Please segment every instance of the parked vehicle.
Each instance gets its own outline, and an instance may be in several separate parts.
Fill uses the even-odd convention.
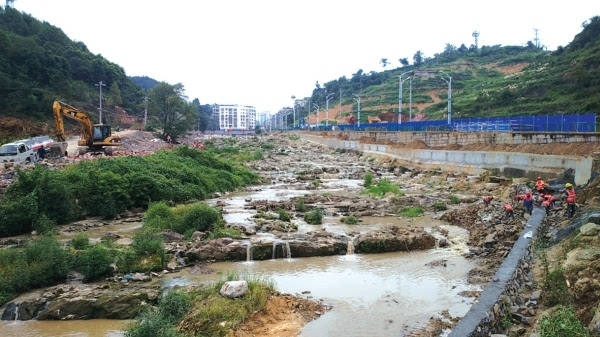
[[[18,164],[33,163],[38,160],[37,152],[33,152],[33,147],[29,145],[22,141],[5,144],[0,147],[0,162],[4,164],[5,166],[13,164],[15,165]]]

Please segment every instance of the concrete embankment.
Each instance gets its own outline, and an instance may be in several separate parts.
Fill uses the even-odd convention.
[[[328,137],[335,137],[342,135],[349,140],[359,140],[365,137],[374,139],[378,142],[405,143],[409,143],[415,141],[421,141],[431,147],[438,147],[450,145],[491,144],[517,145],[526,144],[578,143],[600,141],[600,134],[596,133],[538,132],[445,132],[441,131],[437,132],[433,131],[423,132],[392,132],[370,131],[327,131]]]
[[[566,171],[572,171],[574,181],[578,186],[587,183],[591,177],[593,158],[589,157],[583,157],[533,154],[527,153],[500,152],[466,151],[433,150],[425,149],[399,149],[389,145],[371,144],[365,144],[355,140],[343,140],[318,136],[304,133],[299,136],[305,140],[327,146],[331,148],[354,150],[376,157],[381,156],[395,159],[402,164],[419,167],[425,169],[440,169],[444,171],[464,172],[470,174],[481,174],[487,171],[497,174],[501,174],[514,177],[527,177],[533,179],[540,174],[546,177],[562,177]]]
[[[526,227],[508,255],[495,274],[492,280],[486,287],[477,301],[453,329],[448,337],[488,336],[501,321],[501,317],[506,311],[505,306],[512,306],[511,297],[515,298],[522,285],[531,281],[531,265],[533,257],[532,250],[532,241],[546,213],[542,209],[536,207]]]

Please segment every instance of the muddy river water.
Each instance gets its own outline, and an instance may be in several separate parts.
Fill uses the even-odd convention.
[[[231,271],[255,277],[267,278],[272,281],[278,291],[323,301],[332,306],[332,310],[304,327],[300,336],[312,337],[333,336],[408,336],[410,332],[425,326],[431,318],[447,310],[452,317],[464,316],[475,299],[459,295],[462,291],[480,290],[478,285],[469,284],[467,280],[468,272],[476,266],[477,261],[463,257],[467,249],[468,232],[460,228],[447,225],[428,216],[408,220],[395,217],[363,217],[361,225],[347,225],[339,222],[339,217],[326,215],[322,225],[317,226],[309,225],[299,219],[295,219],[300,233],[321,229],[336,233],[365,232],[386,225],[394,225],[402,227],[426,227],[441,226],[448,231],[449,247],[416,252],[403,252],[379,254],[364,254],[241,262],[222,262],[209,265],[215,272],[208,274],[192,274],[188,268],[178,273],[167,274],[162,281],[164,288],[176,285],[197,284],[218,280]],[[66,336],[109,337],[120,336],[128,321],[102,320],[84,321],[52,321],[0,322],[0,337],[43,337]],[[214,205],[218,201],[224,202],[225,220],[231,224],[252,225],[251,217],[257,211],[246,209],[247,199],[278,201],[317,192],[275,180],[271,184],[258,187],[255,191],[235,193],[208,202]],[[323,184],[317,193],[345,193],[360,190],[361,181],[349,179],[323,179]],[[106,226],[102,228],[89,230],[90,237],[95,238],[109,230],[116,232],[113,228]],[[127,232],[138,228],[137,223],[129,225]],[[275,178],[287,174],[277,171]]]

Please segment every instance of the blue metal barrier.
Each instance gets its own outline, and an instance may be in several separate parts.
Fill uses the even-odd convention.
[[[343,124],[335,126],[335,128],[344,131],[448,131],[471,132],[596,132],[596,113],[583,114],[524,116],[469,118],[454,119],[449,126],[446,120],[435,120],[402,122],[400,125],[395,122],[387,123],[385,122],[381,123],[361,124],[359,128],[356,124]],[[321,131],[332,130],[332,125],[326,126],[322,126],[311,128]]]

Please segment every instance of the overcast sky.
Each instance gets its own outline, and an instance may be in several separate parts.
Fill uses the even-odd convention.
[[[123,67],[129,76],[144,75],[171,83],[182,82],[190,99],[198,97],[201,103],[231,103],[257,106],[258,111],[276,111],[283,106],[291,105],[291,94],[302,98],[311,94],[317,80],[321,83],[354,73],[361,68],[365,71],[380,70],[379,60],[384,57],[391,61],[391,67],[397,67],[399,57],[408,57],[412,61],[412,56],[418,48],[428,56],[441,51],[446,43],[469,45],[473,43],[472,31],[480,30],[479,45],[523,45],[534,36],[533,28],[539,28],[541,42],[550,49],[568,44],[581,29],[582,22],[600,13],[600,0],[545,1],[513,0],[493,1],[393,1],[371,0],[367,1],[287,0],[223,0],[205,1],[105,0],[93,1],[71,0],[16,0],[15,7],[63,29],[70,38],[84,42],[93,53],[98,53]]]

